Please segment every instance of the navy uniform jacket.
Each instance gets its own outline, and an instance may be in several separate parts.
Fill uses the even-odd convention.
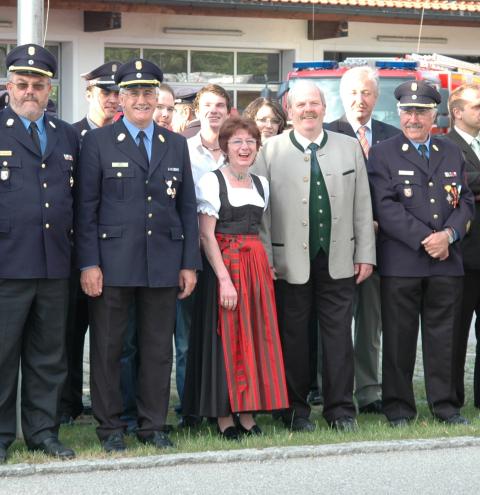
[[[480,207],[478,201],[476,204],[476,214],[469,231],[463,240],[461,245],[462,247],[464,267],[471,270],[480,270]],[[458,145],[462,151],[466,164],[466,173],[468,185],[472,192],[475,196],[480,195],[480,161],[473,150],[454,128],[446,137]]]
[[[71,234],[73,214],[72,177],[78,156],[78,137],[73,128],[65,122],[45,114],[45,125],[47,136],[47,147],[43,158],[36,148],[21,119],[8,107],[0,112],[0,278],[13,279],[23,279],[44,278],[53,279],[68,278],[70,274]]]
[[[83,268],[98,265],[102,269],[104,285],[109,286],[166,287],[178,286],[178,277],[180,269],[197,269],[201,267],[195,194],[186,139],[159,126],[154,126],[151,163],[149,169],[137,146],[121,120],[112,125],[92,130],[85,134],[80,158],[76,204],[76,220],[75,237],[78,267]]]
[[[372,120],[372,147],[382,141],[401,133],[401,130],[389,124],[373,119]],[[341,118],[324,125],[324,128],[331,131],[341,133],[358,139],[358,138],[349,122],[348,122],[345,113]],[[366,163],[368,159],[364,156]]]
[[[440,276],[463,276],[462,256],[459,241],[449,246],[449,257],[443,262],[430,257],[421,245],[421,241],[434,231],[439,231],[448,226],[454,228],[461,240],[464,236],[468,225],[473,216],[474,204],[473,196],[465,181],[465,163],[459,148],[448,140],[432,136],[430,144],[430,159],[428,165],[422,158],[413,145],[402,133],[372,147],[369,156],[369,168],[373,205],[379,224],[379,231],[377,247],[379,272],[383,276],[417,277]],[[460,192],[457,206],[453,198],[453,193],[455,189]]]

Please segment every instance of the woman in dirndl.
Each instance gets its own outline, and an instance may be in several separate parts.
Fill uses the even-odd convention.
[[[197,206],[204,266],[199,283],[190,341],[183,408],[184,413],[217,418],[219,434],[226,439],[237,440],[241,434],[258,435],[262,433],[251,413],[289,408],[280,338],[278,328],[272,275],[267,256],[258,234],[262,215],[268,204],[269,187],[266,179],[248,173],[261,143],[260,132],[251,119],[234,117],[227,120],[220,130],[219,143],[227,159],[225,166],[213,172],[206,173],[197,184]]]

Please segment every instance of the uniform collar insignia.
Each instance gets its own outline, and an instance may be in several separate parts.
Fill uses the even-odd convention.
[[[117,141],[121,142],[124,141],[124,140],[126,136],[124,133],[120,133],[117,137]]]
[[[402,146],[402,151],[408,151],[409,147],[410,146],[406,143],[405,142]]]
[[[56,125],[54,124],[55,123],[49,120],[48,122],[50,126],[54,129],[56,129]]]
[[[159,140],[163,143],[165,143],[165,139],[163,135],[161,134],[158,135]]]
[[[435,151],[439,151],[439,149],[437,145],[435,144],[433,144],[432,147]]]
[[[8,127],[12,127],[14,123],[14,119],[13,118],[9,118],[8,120],[7,118],[6,125]]]

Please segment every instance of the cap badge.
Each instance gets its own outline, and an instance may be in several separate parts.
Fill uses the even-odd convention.
[[[112,72],[116,72],[117,70],[117,64],[112,64]]]
[[[163,135],[161,134],[158,135],[159,140],[163,143],[165,142],[165,139]]]
[[[9,118],[6,122],[6,126],[8,127],[12,127],[14,123],[14,119],[13,118]]]
[[[409,147],[410,146],[406,143],[405,142],[402,146],[402,151],[408,151]]]
[[[411,86],[411,90],[413,91],[417,91],[418,86],[416,82],[412,82]]]
[[[56,128],[56,124],[55,126],[54,122],[50,121],[48,121],[51,127],[55,129]]]
[[[31,59],[29,59],[28,62],[29,65],[33,65],[34,63],[35,62]]]
[[[439,151],[439,147],[438,149],[437,145],[433,144],[432,147],[435,151]]]
[[[411,96],[412,100],[416,100],[417,99],[417,95],[414,94]]]
[[[35,47],[33,46],[29,46],[28,49],[28,55],[32,56],[35,55]]]
[[[121,142],[124,141],[124,140],[126,136],[124,133],[120,133],[117,137],[117,141]]]
[[[136,76],[137,78],[141,78],[142,76],[142,74],[141,73],[137,73]]]
[[[138,60],[135,62],[135,66],[136,70],[141,70],[142,68],[142,62]]]

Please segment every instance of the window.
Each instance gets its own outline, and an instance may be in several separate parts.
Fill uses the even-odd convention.
[[[146,47],[132,47],[108,46],[105,49],[105,61],[117,60],[124,62],[136,57],[144,58],[157,64],[162,70],[164,74],[164,81],[172,85],[174,89],[183,86],[199,88],[209,83],[219,84],[232,94],[233,105],[241,111],[254,99],[259,96],[267,81],[272,94],[276,93],[281,72],[280,51],[268,51],[214,50],[189,48],[181,49]]]

